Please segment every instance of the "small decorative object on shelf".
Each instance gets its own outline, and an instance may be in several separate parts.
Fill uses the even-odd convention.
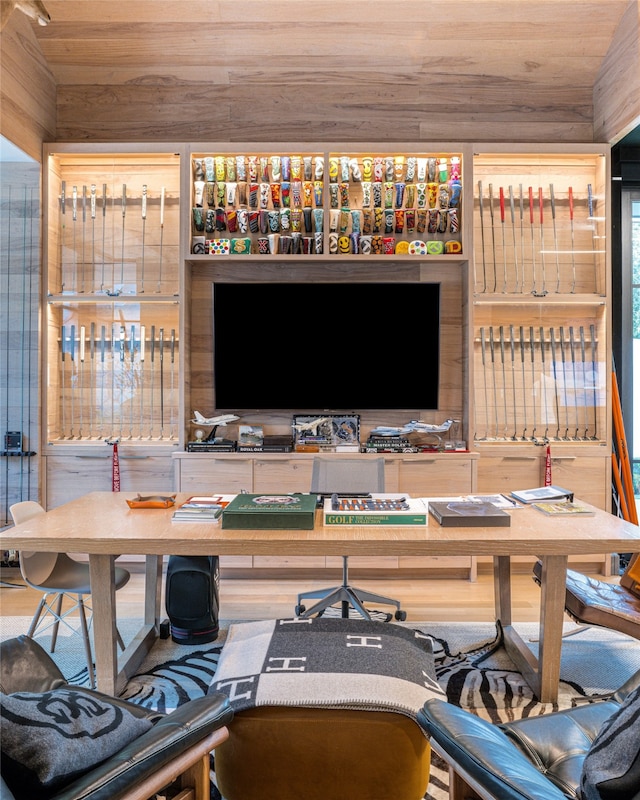
[[[226,427],[228,423],[238,420],[238,416],[231,414],[227,414],[210,417],[205,417],[198,411],[194,409],[194,418],[190,421],[194,424],[205,427],[212,426],[209,434],[205,436],[204,430],[198,429],[194,432],[195,440],[187,443],[187,452],[232,452],[236,450],[236,441],[228,439],[217,437],[217,431],[218,427]]]
[[[296,450],[304,451],[335,450],[360,450],[360,416],[356,414],[341,415],[339,414],[313,415],[295,414],[293,418],[292,426],[294,433]]]

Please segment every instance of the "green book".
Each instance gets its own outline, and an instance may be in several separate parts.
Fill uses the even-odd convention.
[[[287,529],[310,530],[314,528],[317,499],[315,494],[246,494],[238,494],[225,508],[222,514],[222,529]]]

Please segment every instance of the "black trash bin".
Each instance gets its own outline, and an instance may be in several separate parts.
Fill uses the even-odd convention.
[[[166,580],[165,606],[170,623],[172,641],[181,644],[189,645],[212,642],[217,638],[219,631],[219,556],[176,556],[172,555],[169,559]]]

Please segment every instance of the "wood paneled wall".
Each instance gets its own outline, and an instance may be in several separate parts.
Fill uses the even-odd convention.
[[[43,29],[18,12],[12,13],[1,35],[2,71],[0,132],[37,159],[42,141],[158,142],[163,141],[423,141],[572,142],[615,141],[640,120],[640,39],[639,0],[629,0],[612,42],[607,42],[624,0],[608,0],[604,17],[602,3],[540,3],[538,9],[519,4],[507,15],[499,2],[430,1],[428,13],[421,2],[403,0],[396,19],[387,4],[367,2],[367,18],[362,19],[362,5],[327,0],[291,18],[285,3],[141,1],[135,4],[111,0],[107,13],[96,19],[100,7],[84,0],[48,0],[52,23]]]
[[[42,161],[42,142],[56,138],[56,86],[35,36],[30,20],[21,13],[14,12],[0,34],[1,81],[0,86],[0,133],[37,161]]]
[[[640,0],[629,0],[629,5],[618,28],[599,72],[594,89],[594,131],[595,141],[616,142],[640,124]]]
[[[206,415],[214,413],[212,302],[212,284],[216,281],[234,280],[313,281],[326,276],[329,270],[336,281],[372,281],[380,278],[380,264],[339,263],[331,269],[324,265],[315,265],[239,264],[232,259],[222,259],[220,264],[198,263],[192,271],[191,281],[190,336],[191,379],[190,394],[186,401],[188,415],[196,408]],[[463,317],[463,287],[467,279],[465,268],[454,264],[430,266],[389,261],[384,274],[393,275],[394,280],[439,282],[441,286],[441,345],[439,406],[443,411],[422,411],[418,417],[425,422],[441,423],[446,415],[462,421],[451,438],[459,438],[468,430],[466,419],[468,400],[463,392],[466,365],[463,361],[465,329]],[[291,432],[291,416],[296,408],[287,413],[275,414],[253,412],[242,416],[242,424],[263,425],[267,434],[285,434]],[[378,425],[403,425],[408,421],[407,412],[378,411],[361,413],[362,440],[366,439],[370,429]],[[419,364],[401,364],[400,373],[389,379],[425,381],[430,379]],[[248,341],[256,333],[251,327],[250,312],[246,317]],[[234,439],[235,427],[226,428],[224,433]],[[237,343],[239,355],[244,345]],[[329,318],[319,324],[331,324]]]

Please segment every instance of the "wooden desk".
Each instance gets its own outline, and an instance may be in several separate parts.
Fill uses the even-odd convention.
[[[640,552],[640,528],[594,507],[594,516],[554,520],[530,508],[512,511],[512,527],[441,528],[433,519],[426,527],[392,528],[373,526],[324,528],[319,518],[314,530],[223,530],[219,524],[171,522],[172,510],[130,510],[125,501],[135,493],[93,492],[2,533],[0,544],[3,549],[24,549],[89,554],[93,599],[96,670],[99,689],[112,694],[121,690],[152,645],[158,631],[163,555],[382,555],[493,555],[496,619],[503,625],[507,650],[542,703],[556,701],[558,691],[567,559],[569,555],[621,552]],[[118,661],[115,627],[114,559],[119,554],[142,554],[147,556],[144,626]],[[510,557],[518,555],[538,556],[542,561],[539,660],[535,658],[512,627],[510,572]],[[177,504],[187,499],[187,493],[177,495]]]

